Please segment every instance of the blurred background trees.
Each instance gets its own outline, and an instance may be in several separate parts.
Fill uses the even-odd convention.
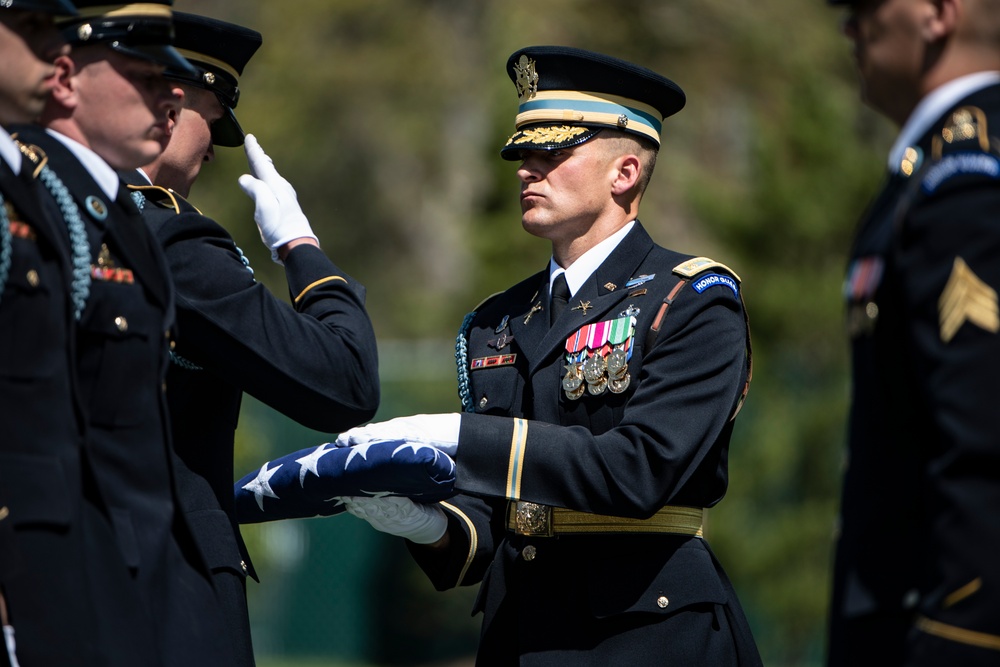
[[[722,260],[740,274],[751,319],[755,372],[750,397],[739,419],[731,448],[729,495],[709,516],[708,537],[741,594],[767,665],[820,665],[848,393],[840,289],[852,227],[876,186],[894,130],[859,103],[849,44],[837,31],[841,15],[820,0],[672,0],[515,2],[508,0],[297,0],[293,2],[175,0],[175,7],[241,23],[261,31],[265,42],[246,70],[237,115],[292,183],[328,255],[367,287],[367,303],[378,335],[383,401],[377,420],[412,413],[458,410],[453,344],[460,321],[481,299],[544,267],[550,248],[520,229],[515,166],[500,159],[497,151],[512,131],[518,100],[503,67],[510,52],[530,44],[563,44],[609,53],[652,68],[679,82],[689,96],[685,110],[667,121],[657,170],[642,207],[642,222],[661,245]],[[474,589],[435,593],[399,544],[348,516],[246,528],[261,582],[248,585],[260,665],[412,665],[460,662],[473,652],[480,619],[469,617]],[[282,273],[260,244],[249,201],[235,183],[246,168],[242,150],[222,148],[194,188],[191,201],[230,229],[264,284],[286,297]],[[238,437],[238,472],[247,472],[273,456],[333,439],[333,435],[308,431],[247,400]]]

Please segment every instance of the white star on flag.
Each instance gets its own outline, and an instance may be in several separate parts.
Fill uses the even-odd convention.
[[[284,465],[280,464],[270,471],[266,469],[270,462],[265,462],[255,478],[243,486],[242,488],[253,493],[260,510],[264,511],[263,502],[263,496],[279,499],[278,495],[274,493],[270,486],[269,482],[272,476]]]
[[[374,441],[371,441],[352,446],[344,464],[345,471],[349,467],[350,463],[354,457],[360,455],[362,459],[367,460],[367,454],[369,449],[383,441],[372,440]]]
[[[417,442],[408,441],[393,450],[392,455],[393,457],[399,452],[409,448],[415,454],[422,449],[431,449],[434,453],[434,458],[435,462],[439,460],[442,454],[440,450],[433,446]],[[450,469],[454,471],[455,467],[454,461],[448,456],[448,461],[450,464]]]
[[[324,443],[305,456],[294,460],[301,465],[299,476],[300,486],[304,489],[304,481],[308,472],[311,472],[318,477],[320,476],[318,469],[319,460],[326,454],[335,449],[330,443]]]

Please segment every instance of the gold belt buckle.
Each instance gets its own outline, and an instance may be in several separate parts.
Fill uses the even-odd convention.
[[[548,537],[553,535],[552,526],[552,509],[548,506],[531,502],[517,501],[515,514],[516,534],[530,536],[543,536]]]

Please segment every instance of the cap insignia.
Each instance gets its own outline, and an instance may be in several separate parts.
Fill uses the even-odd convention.
[[[203,75],[203,79],[206,84],[211,85],[215,83],[216,77],[214,73],[207,70]]]
[[[623,128],[628,126],[629,119],[625,114],[620,114],[617,120],[618,126]]]
[[[519,136],[508,141],[508,145],[514,145],[527,143],[536,144],[560,143],[568,141],[573,138],[588,131],[588,128],[579,126],[550,126],[535,128],[530,128],[522,131]]]
[[[535,61],[531,60],[525,55],[521,55],[518,63],[513,66],[516,76],[515,84],[517,89],[519,99],[531,98],[537,91],[538,83],[538,75],[535,69]]]
[[[88,22],[80,25],[77,29],[77,33],[78,37],[81,41],[87,41],[91,36],[93,32],[92,26]]]

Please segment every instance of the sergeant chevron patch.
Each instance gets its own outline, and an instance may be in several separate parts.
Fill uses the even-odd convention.
[[[956,257],[951,275],[938,301],[941,340],[947,344],[954,337],[965,321],[969,322],[991,333],[1000,332],[1000,313],[997,292],[976,275],[961,257]]]

